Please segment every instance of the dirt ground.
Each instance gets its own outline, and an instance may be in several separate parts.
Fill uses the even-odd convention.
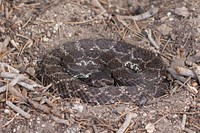
[[[99,0],[104,9],[98,6],[95,0],[22,0],[0,0],[0,43],[1,61],[10,65],[18,70],[22,74],[40,84],[40,83],[35,77],[35,71],[37,67],[37,63],[43,55],[60,44],[69,41],[74,41],[85,38],[106,38],[124,41],[136,45],[152,50],[156,49],[149,38],[146,31],[151,30],[153,38],[160,48],[159,50],[165,58],[167,64],[173,68],[183,65],[186,59],[193,61],[198,65],[200,58],[200,1],[198,0],[108,0]],[[19,85],[13,86],[22,94],[45,107],[35,106],[25,101],[14,94],[9,89],[0,94],[0,132],[5,133],[27,133],[31,132],[38,133],[76,133],[80,132],[93,133],[110,133],[119,131],[120,127],[127,122],[129,117],[132,117],[125,131],[123,132],[132,133],[200,133],[200,96],[199,92],[193,93],[187,89],[189,84],[196,83],[195,90],[199,91],[199,85],[197,80],[186,77],[190,81],[186,82],[180,86],[180,82],[169,74],[171,86],[169,86],[172,90],[177,89],[175,92],[161,98],[157,101],[142,107],[138,107],[132,104],[118,104],[103,106],[92,106],[76,102],[69,102],[63,99],[48,95],[41,93],[41,87],[36,87],[34,91],[27,90],[23,87]],[[158,12],[146,18],[142,18],[138,20],[120,18],[119,16],[137,16],[149,11],[153,8],[158,8]],[[10,101],[15,105],[31,115],[29,119],[25,118],[9,107],[6,101]],[[1,86],[5,85],[10,82],[1,75]],[[44,102],[43,98],[48,98],[50,102]],[[45,111],[46,106],[50,111]]]

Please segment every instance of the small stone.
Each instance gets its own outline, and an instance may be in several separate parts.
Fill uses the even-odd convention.
[[[14,127],[13,132],[16,132],[16,129]]]
[[[93,133],[89,130],[86,130],[85,133]]]
[[[171,12],[167,12],[167,16],[170,16],[172,13]]]
[[[152,114],[155,114],[156,112],[156,110],[150,110],[151,115]]]
[[[35,73],[35,69],[32,67],[28,67],[26,70],[27,73],[31,75],[34,75]]]
[[[174,18],[170,17],[169,20],[170,21],[174,21]]]
[[[84,108],[83,105],[79,104],[74,104],[75,105],[71,108],[75,110],[76,110],[81,113],[82,112]]]
[[[135,118],[137,118],[138,114],[136,113],[132,113],[132,117]]]
[[[144,113],[143,116],[146,117],[147,115],[147,113]]]
[[[9,114],[10,114],[10,110],[6,109],[5,108],[4,113]]]
[[[28,58],[26,57],[24,57],[23,60],[27,65],[29,62]]]
[[[47,37],[51,37],[51,35],[50,31],[47,31]]]
[[[5,28],[0,26],[0,32],[3,33],[5,32]]]
[[[42,127],[45,127],[45,124],[42,124]]]
[[[167,26],[168,25],[163,24],[162,25],[158,27],[158,29],[162,34],[166,36],[167,35],[172,31],[172,28]]]
[[[120,105],[122,106],[119,106],[112,111],[115,112],[121,114],[125,111],[126,107],[125,105]]]
[[[189,16],[189,12],[187,8],[184,6],[180,8],[176,8],[174,11],[175,14],[185,17],[188,17]]]
[[[44,35],[43,40],[44,42],[48,42],[50,40],[45,36]]]
[[[41,29],[41,33],[44,33],[46,31],[43,29]]]

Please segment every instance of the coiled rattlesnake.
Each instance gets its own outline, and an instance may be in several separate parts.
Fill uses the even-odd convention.
[[[118,101],[127,102],[132,102],[140,104],[144,104],[148,100],[152,98],[156,98],[164,95],[167,91],[168,83],[164,82],[165,78],[165,67],[163,62],[161,58],[152,52],[130,44],[122,42],[106,39],[99,39],[95,40],[89,39],[85,39],[74,42],[69,42],[61,45],[57,48],[53,49],[51,52],[44,56],[39,64],[39,68],[38,75],[44,84],[45,85],[52,83],[51,91],[56,92],[63,98],[72,98],[76,97],[81,99],[84,103],[101,104],[110,104]]]

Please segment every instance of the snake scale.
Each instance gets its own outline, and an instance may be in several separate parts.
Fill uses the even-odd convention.
[[[107,39],[84,39],[78,41],[65,43],[61,45],[42,57],[42,59],[39,63],[38,77],[44,85],[52,84],[50,91],[57,94],[62,98],[78,98],[82,100],[82,102],[96,105],[107,104],[112,104],[116,102],[130,102],[142,105],[152,98],[157,98],[167,93],[169,84],[165,80],[165,66],[160,56],[153,52],[124,42]]]

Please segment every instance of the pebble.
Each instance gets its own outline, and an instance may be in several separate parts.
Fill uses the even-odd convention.
[[[76,110],[81,113],[82,112],[84,108],[83,105],[77,104],[73,104],[75,105],[71,108],[75,110]]]
[[[48,42],[49,40],[50,39],[45,36],[43,38],[44,43],[45,42]]]
[[[45,127],[45,124],[42,124],[42,127]]]
[[[93,133],[89,130],[86,130],[85,133]]]
[[[143,116],[146,117],[147,115],[147,113],[144,113]]]
[[[28,67],[26,70],[27,73],[31,75],[34,75],[35,73],[35,69],[32,67]]]
[[[10,114],[10,110],[6,109],[5,108],[4,113],[9,114]]]
[[[132,116],[133,118],[137,118],[138,116],[138,114],[137,113],[133,113]]]
[[[51,37],[51,35],[50,31],[47,31],[47,37]]]

